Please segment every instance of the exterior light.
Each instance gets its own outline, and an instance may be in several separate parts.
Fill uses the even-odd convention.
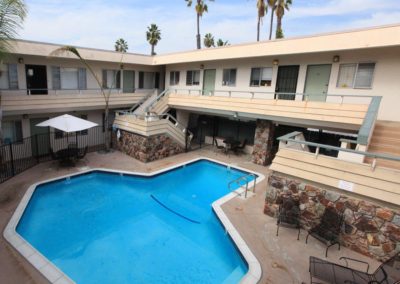
[[[19,58],[18,59],[18,63],[23,64],[24,63],[24,59],[21,57]]]
[[[278,66],[279,64],[279,60],[278,59],[274,59],[272,63],[274,66]]]
[[[335,55],[334,57],[333,55],[333,62],[336,63],[340,61],[340,56],[339,55]]]
[[[200,69],[204,69],[205,65],[204,67],[204,64],[201,64],[200,67]]]
[[[233,116],[236,120],[237,119],[239,115],[238,114],[236,111]]]

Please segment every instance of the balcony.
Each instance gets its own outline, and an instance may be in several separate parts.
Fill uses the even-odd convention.
[[[39,113],[60,112],[76,110],[92,110],[105,108],[105,100],[100,89],[72,90],[50,90],[46,89],[33,91],[38,93],[42,91],[43,94],[32,95],[32,90],[23,90],[0,90],[1,102],[1,107],[4,116],[26,114]],[[109,102],[110,108],[125,108],[133,105],[155,91],[153,90],[136,90],[132,93],[123,93],[121,89],[112,89]],[[108,94],[109,90],[105,90],[105,93]]]

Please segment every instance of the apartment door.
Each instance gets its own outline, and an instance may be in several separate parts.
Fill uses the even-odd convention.
[[[203,95],[212,95],[214,92],[215,88],[216,74],[216,70],[214,69],[206,69],[208,70],[204,70],[203,83]]]
[[[44,65],[27,65],[25,66],[26,72],[26,78],[28,93],[28,95],[30,90],[30,94],[35,95],[39,95],[48,94],[47,87],[47,77],[46,66]]]
[[[32,155],[36,157],[39,156],[47,155],[49,153],[50,143],[49,127],[37,127],[36,125],[41,122],[46,120],[49,118],[32,118],[30,120],[31,140],[32,138],[31,143]]]
[[[331,64],[325,64],[323,65],[309,65],[307,68],[307,73],[305,86],[304,93],[308,96],[308,100],[315,101],[326,101],[326,99],[331,71]]]
[[[124,70],[123,73],[123,93],[134,93],[135,87],[135,72],[132,70]]]
[[[275,95],[278,99],[293,100],[295,99],[295,95],[297,87],[297,83],[299,70],[299,66],[297,65],[293,65],[295,66],[279,66],[278,71],[276,86],[275,90],[276,94]]]

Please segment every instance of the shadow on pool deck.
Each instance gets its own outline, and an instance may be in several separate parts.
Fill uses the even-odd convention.
[[[99,167],[130,171],[149,172],[162,169],[169,166],[203,156],[229,163],[261,173],[267,177],[269,173],[268,168],[253,164],[248,156],[237,157],[233,155],[229,156],[222,154],[217,154],[209,148],[204,148],[199,150],[145,164],[117,151],[106,154],[92,153],[87,155],[86,159],[78,164],[73,168],[61,168],[54,162],[48,162],[40,164],[22,173],[0,185],[0,228],[1,232],[0,245],[0,283],[20,284],[29,283],[49,283],[46,279],[38,272],[6,242],[2,235],[4,229],[20,200],[30,185],[39,181],[86,169]],[[263,214],[264,200],[267,183],[266,179],[257,185],[256,194],[246,200],[236,198],[223,205],[223,209],[257,258],[261,264],[263,272],[261,283],[299,283],[304,282],[309,283],[308,262],[310,254],[324,259],[324,247],[317,241],[312,238],[307,246],[305,243],[305,230],[300,237],[300,241],[296,241],[297,233],[293,230],[282,228],[279,238],[275,236],[276,228],[276,220]],[[379,264],[366,257],[344,248],[338,251],[336,247],[331,247],[328,260],[338,262],[340,256],[346,256],[368,261],[372,264],[372,270]]]

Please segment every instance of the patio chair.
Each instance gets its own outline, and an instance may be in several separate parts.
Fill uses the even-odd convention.
[[[244,152],[244,148],[246,147],[247,143],[247,139],[244,139],[242,143],[241,144],[237,146],[233,149],[236,154],[239,154]]]
[[[220,150],[226,152],[226,149],[225,145],[219,145],[217,139],[216,140],[215,138],[214,143],[216,147],[216,151]]]
[[[311,283],[321,283],[319,282],[313,282],[313,278],[329,283],[338,284],[378,284],[391,284],[400,283],[400,253],[398,253],[387,261],[381,264],[373,273],[369,273],[369,263],[355,259],[344,257],[339,258],[345,261],[346,265],[341,265],[324,260],[311,256],[310,257],[310,267],[309,265],[310,279]],[[349,267],[349,261],[365,264],[366,266],[366,272],[355,269]]]
[[[308,242],[308,238],[310,235],[322,242],[326,244],[327,248],[325,254],[327,258],[328,255],[328,249],[332,246],[336,244],[338,245],[338,250],[340,250],[340,246],[339,237],[343,221],[343,213],[337,212],[333,207],[327,207],[325,210],[320,223],[311,229],[310,229],[306,238],[306,243]]]
[[[55,154],[53,150],[50,146],[49,148],[49,152],[51,156],[52,159],[54,160],[58,160],[59,158],[56,154],[56,152]]]
[[[287,197],[283,197],[283,200],[279,207],[277,222],[277,229],[276,236],[278,236],[280,226],[288,227],[290,228],[294,228],[298,230],[298,233],[297,240],[299,240],[300,232],[300,216],[299,201],[293,199],[293,197],[289,196]]]
[[[87,145],[85,148],[81,149],[78,150],[76,157],[78,159],[83,159],[87,153],[88,147]]]

